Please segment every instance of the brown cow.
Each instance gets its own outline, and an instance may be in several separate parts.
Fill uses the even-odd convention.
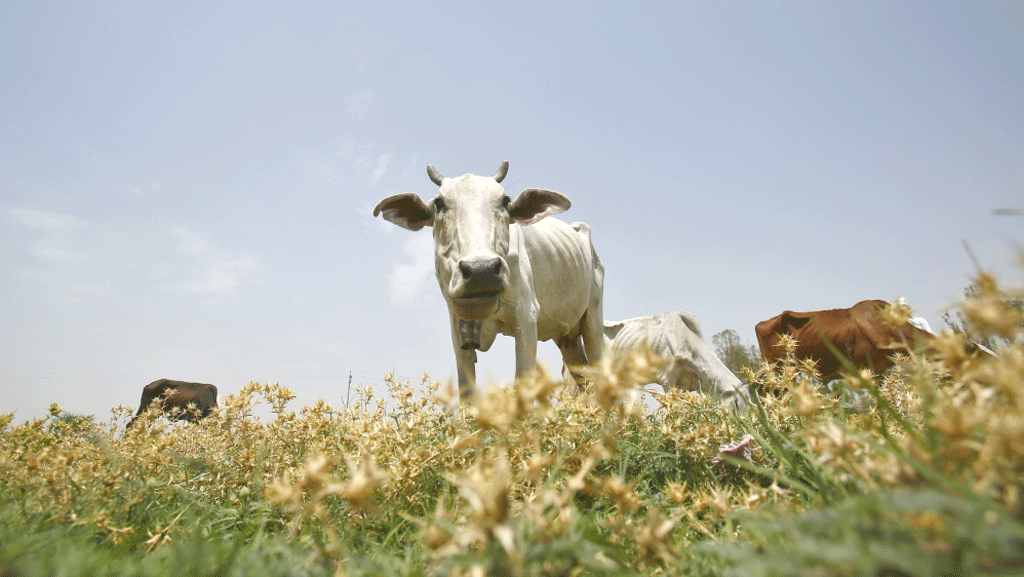
[[[213,408],[217,407],[217,388],[211,384],[193,383],[164,379],[160,379],[145,386],[138,411],[133,419],[128,423],[127,427],[131,427],[137,418],[149,408],[152,403],[158,401],[162,403],[162,411],[170,418],[176,420],[185,420],[193,423],[209,415]]]
[[[912,350],[926,344],[934,335],[908,323],[897,328],[882,321],[879,310],[889,304],[880,300],[861,301],[851,308],[806,312],[788,311],[756,325],[755,329],[762,357],[769,364],[785,357],[786,352],[779,342],[782,335],[791,335],[797,342],[794,355],[797,360],[814,359],[823,383],[838,378],[845,368],[842,362],[825,343],[830,342],[839,353],[857,367],[870,369],[880,374],[894,365],[891,354],[904,349],[904,344]]]

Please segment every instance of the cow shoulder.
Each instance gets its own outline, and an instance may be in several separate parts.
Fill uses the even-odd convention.
[[[657,347],[658,334],[662,332],[655,322],[655,316],[638,317],[615,322],[615,321],[605,322],[605,336],[613,340],[613,348],[618,351],[629,351],[648,346],[653,349]]]

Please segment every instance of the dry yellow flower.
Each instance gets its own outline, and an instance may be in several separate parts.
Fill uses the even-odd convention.
[[[817,387],[807,379],[801,379],[799,385],[791,390],[793,406],[790,410],[791,414],[805,418],[809,418],[814,416],[825,407],[831,404],[824,396],[820,394]]]
[[[634,489],[633,483],[624,482],[620,477],[614,476],[605,479],[602,488],[603,493],[615,501],[616,505],[621,512],[627,513],[636,510],[640,504],[640,499]]]
[[[689,492],[685,483],[681,484],[677,482],[670,481],[667,484],[665,492],[673,502],[681,505],[685,503],[689,497]]]
[[[678,556],[678,552],[670,540],[671,533],[678,524],[679,518],[666,518],[658,508],[652,508],[649,513],[647,521],[645,525],[636,536],[638,551],[638,560],[643,564],[669,563]]]

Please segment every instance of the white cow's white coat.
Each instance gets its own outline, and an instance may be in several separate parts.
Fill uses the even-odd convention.
[[[656,354],[669,360],[660,376],[659,382],[666,391],[673,388],[709,393],[740,409],[745,408],[749,400],[749,395],[746,385],[728,369],[714,353],[704,338],[698,323],[691,313],[682,310],[618,321],[605,321],[604,326],[606,345],[613,354],[625,354],[647,345]]]
[[[516,377],[524,375],[535,366],[537,340],[555,340],[567,365],[578,366],[599,360],[602,353],[602,299],[604,270],[590,240],[590,227],[582,223],[569,224],[544,217],[564,211],[570,206],[569,199],[558,193],[539,189],[526,189],[514,200],[509,200],[500,184],[507,170],[507,161],[492,178],[469,174],[456,178],[445,178],[428,166],[428,174],[439,187],[439,193],[429,204],[410,192],[384,198],[373,210],[388,221],[413,231],[432,225],[435,244],[435,269],[438,283],[448,305],[461,395],[471,395],[475,387],[476,350],[468,345],[459,322],[479,322],[479,340],[474,347],[487,352],[498,333],[515,337]]]

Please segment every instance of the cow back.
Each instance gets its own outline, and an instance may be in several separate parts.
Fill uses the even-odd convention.
[[[167,379],[160,379],[145,386],[136,416],[141,415],[154,401],[161,400],[165,411],[177,409],[181,411],[187,411],[189,405],[195,405],[201,416],[207,416],[217,405],[217,388],[211,384],[186,382]]]
[[[845,368],[843,358],[859,368],[871,369],[880,373],[892,366],[891,355],[906,344],[915,349],[926,341],[931,335],[910,325],[896,328],[884,322],[878,312],[889,304],[880,300],[861,301],[848,309],[836,309],[806,312],[788,311],[754,326],[762,356],[767,363],[773,363],[785,357],[785,350],[781,344],[782,337],[787,334],[797,341],[793,356],[798,360],[813,359],[823,380],[836,379]]]
[[[604,324],[605,336],[615,354],[627,354],[632,351],[646,346],[656,355],[665,359],[666,363],[658,377],[660,383],[666,391],[676,388],[707,393],[711,392],[740,408],[745,407],[748,399],[746,385],[724,365],[704,339],[699,324],[693,315],[685,311],[673,311],[668,313],[651,315]]]

